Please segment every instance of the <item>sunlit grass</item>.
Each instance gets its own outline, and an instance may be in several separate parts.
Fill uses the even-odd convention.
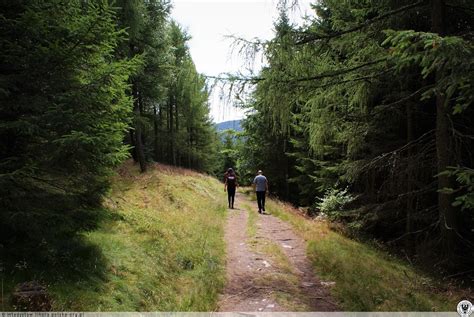
[[[246,230],[248,243],[252,247],[256,246],[258,242],[257,237],[256,239],[257,233],[257,223],[258,215],[256,212],[252,211],[252,209],[249,204],[244,204],[245,211],[246,211],[248,215],[247,222]]]
[[[110,211],[118,216],[118,220],[104,223],[99,230],[85,234],[87,240],[99,246],[107,262],[105,278],[93,285],[87,282],[52,285],[51,290],[55,298],[55,310],[98,311],[210,311],[215,309],[218,294],[224,283],[224,260],[225,248],[223,238],[223,227],[225,220],[225,206],[224,195],[218,197],[213,193],[220,192],[221,186],[216,180],[199,174],[170,169],[166,170],[154,169],[146,174],[140,176],[134,167],[133,172],[123,171],[122,176],[114,178],[113,187],[106,204]]]
[[[268,209],[272,214],[289,223],[295,228],[296,232],[306,240],[308,244],[307,254],[312,262],[316,273],[322,280],[337,282],[331,291],[343,310],[352,311],[454,311],[458,302],[467,295],[451,287],[441,288],[441,285],[409,265],[390,255],[385,252],[363,243],[352,240],[335,232],[331,231],[327,223],[314,221],[303,217],[293,208],[287,204],[269,199],[267,203]]]

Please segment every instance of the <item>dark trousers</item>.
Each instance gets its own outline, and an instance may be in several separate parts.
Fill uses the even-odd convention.
[[[266,192],[264,191],[256,191],[257,200],[259,211],[265,211],[265,196]]]
[[[227,188],[228,198],[229,207],[232,207],[232,209],[234,205],[235,195],[236,189],[234,188]]]

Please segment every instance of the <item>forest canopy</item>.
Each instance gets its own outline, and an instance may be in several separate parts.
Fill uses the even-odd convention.
[[[472,150],[474,137],[473,123],[474,11],[470,1],[344,1],[322,0],[313,5],[316,15],[307,19],[304,26],[293,25],[288,17],[288,9],[282,5],[279,18],[275,23],[275,38],[265,42],[240,41],[241,51],[262,50],[268,63],[257,77],[228,77],[235,87],[252,86],[256,88],[244,104],[252,110],[245,120],[240,154],[235,157],[242,174],[249,178],[258,169],[264,169],[272,184],[271,189],[274,194],[299,206],[306,206],[310,214],[324,213],[332,220],[345,223],[349,234],[383,242],[403,257],[442,270],[472,273],[472,257],[464,257],[474,251],[473,183],[474,179]]]
[[[474,246],[474,172],[473,168],[474,128],[474,7],[469,0],[318,0],[311,6],[315,13],[299,26],[289,22],[287,1],[279,1],[279,16],[274,25],[275,37],[268,41],[237,40],[242,52],[254,56],[255,51],[263,52],[266,64],[257,76],[234,75],[222,78],[232,87],[236,103],[249,110],[241,132],[229,131],[218,133],[210,116],[209,99],[213,79],[197,71],[188,46],[191,35],[170,17],[171,3],[166,0],[48,0],[2,1],[0,10],[0,253],[7,263],[14,264],[28,254],[39,259],[36,265],[69,265],[71,248],[81,253],[83,233],[94,229],[108,216],[103,203],[109,191],[111,177],[129,157],[144,173],[157,162],[182,167],[221,177],[225,169],[234,167],[242,184],[249,184],[259,168],[268,177],[272,194],[299,207],[309,215],[327,218],[346,235],[387,247],[399,256],[449,276],[472,278]],[[249,85],[254,89],[247,96],[244,88]]]
[[[167,1],[107,1],[23,0],[2,2],[0,13],[0,55],[0,218],[0,234],[2,258],[21,258],[26,254],[35,255],[52,265],[62,261],[57,255],[70,248],[70,242],[76,240],[77,233],[94,228],[103,216],[102,201],[109,188],[110,177],[118,166],[132,156],[144,172],[151,161],[157,161],[186,167],[209,173],[214,172],[219,139],[209,115],[208,92],[204,77],[197,72],[187,45],[190,37],[169,15],[171,4]]]

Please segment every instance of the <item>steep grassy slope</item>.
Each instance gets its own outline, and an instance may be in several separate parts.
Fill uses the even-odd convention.
[[[132,163],[127,163],[119,171],[119,175],[113,178],[112,190],[105,202],[101,221],[97,229],[82,234],[79,246],[72,243],[66,254],[54,254],[55,259],[70,257],[66,268],[45,267],[33,270],[26,267],[7,275],[5,279],[5,295],[2,305],[5,310],[15,309],[9,306],[8,296],[14,284],[26,280],[38,280],[47,285],[53,299],[53,311],[209,311],[215,308],[217,296],[224,283],[224,257],[223,226],[225,222],[225,212],[224,195],[216,197],[215,193],[223,190],[217,180],[200,174],[161,165],[150,166],[150,171],[142,175]],[[30,266],[34,264],[35,259],[28,259]]]
[[[215,194],[219,185],[215,179],[180,169],[173,169],[160,165],[155,165],[150,172],[144,175],[129,172],[134,168],[126,165],[121,171],[121,175],[115,179],[113,189],[107,204],[110,209],[120,216],[120,220],[109,223],[97,231],[88,234],[88,238],[101,247],[104,256],[108,261],[107,281],[98,291],[86,288],[78,294],[85,300],[77,302],[69,292],[60,292],[68,295],[60,300],[64,303],[72,302],[72,306],[65,303],[64,308],[84,310],[115,310],[128,311],[132,310],[161,311],[208,311],[214,308],[218,292],[223,285],[224,279],[223,257],[224,253],[223,228],[225,217],[223,200],[216,199]]]

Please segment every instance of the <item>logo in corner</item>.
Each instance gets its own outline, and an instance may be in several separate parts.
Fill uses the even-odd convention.
[[[457,311],[460,316],[463,317],[469,317],[473,311],[474,310],[473,307],[472,303],[467,300],[463,300],[457,304]]]

